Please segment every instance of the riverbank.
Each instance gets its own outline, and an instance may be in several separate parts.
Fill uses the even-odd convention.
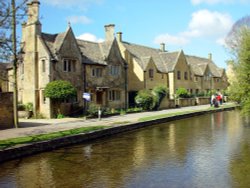
[[[20,124],[22,128],[5,130],[0,131],[0,162],[9,160],[29,155],[62,147],[103,137],[152,125],[199,115],[220,111],[233,109],[238,105],[231,103],[227,103],[218,108],[212,108],[208,105],[186,107],[175,109],[170,109],[152,112],[147,112],[132,114],[128,114],[120,116],[116,116],[102,119],[103,120],[92,119],[88,120],[72,118],[57,120],[22,120]],[[81,128],[92,128],[87,131],[73,131]],[[18,142],[18,140],[24,140],[28,137],[27,142]],[[51,134],[57,134],[57,137],[50,137]],[[62,132],[64,131],[69,131],[68,134]],[[38,138],[42,136],[44,140]],[[95,127],[99,126],[99,128]]]

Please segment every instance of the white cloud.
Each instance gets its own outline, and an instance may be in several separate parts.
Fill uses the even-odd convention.
[[[169,45],[177,45],[181,46],[186,45],[189,41],[189,40],[181,36],[174,36],[167,33],[166,34],[162,34],[156,37],[155,36],[154,43],[158,44],[163,43],[165,43]]]
[[[63,8],[79,8],[83,10],[87,10],[90,5],[93,4],[100,4],[104,1],[102,0],[43,0],[44,3],[55,6]]]
[[[192,18],[189,24],[188,29],[184,35],[186,34],[187,36],[194,37],[200,37],[204,36],[213,37],[221,37],[221,35],[225,35],[231,28],[233,24],[233,21],[230,15],[217,12],[213,12],[206,10],[201,10],[192,14]]]
[[[225,37],[224,37],[217,39],[216,43],[222,46],[226,46]]]
[[[174,36],[167,33],[168,34],[162,34],[156,37],[155,36],[154,42],[158,44],[162,42],[164,42],[171,45],[183,45],[188,44],[191,39],[194,38],[202,38],[202,37],[210,40],[214,40],[217,44],[222,44],[223,42],[222,38],[223,39],[227,34],[230,30],[233,24],[233,21],[230,15],[221,13],[219,12],[213,12],[206,10],[199,10],[201,11],[194,12],[186,30],[182,32],[180,32],[175,35]]]
[[[225,3],[223,4],[238,3],[250,3],[250,0],[191,0],[191,3],[194,5],[198,5],[203,3],[213,5],[211,4]]]
[[[67,19],[67,21],[73,24],[79,24],[77,23],[82,24],[88,24],[92,22],[91,19],[87,18],[89,17],[83,16],[69,16]]]
[[[105,39],[98,38],[94,35],[90,33],[85,33],[81,34],[82,35],[75,37],[78,39],[89,41],[94,42],[103,42],[104,40]]]

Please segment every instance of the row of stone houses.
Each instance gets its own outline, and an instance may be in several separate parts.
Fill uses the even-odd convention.
[[[112,108],[127,108],[135,93],[140,90],[145,89],[152,89],[159,84],[165,85],[169,88],[170,98],[173,98],[177,89],[181,87],[186,88],[190,93],[195,94],[213,89],[218,90],[224,90],[227,86],[227,78],[224,70],[217,67],[212,60],[212,55],[208,58],[203,58],[186,55],[182,50],[177,52],[167,52],[163,43],[159,49],[148,47],[123,41],[121,32],[114,34],[115,26],[112,24],[105,26],[105,41],[100,43],[91,42],[80,40],[75,37],[70,25],[65,32],[56,34],[50,34],[42,32],[42,25],[39,20],[39,9],[40,1],[34,0],[27,4],[28,8],[28,19],[22,26],[22,50],[23,54],[18,69],[18,85],[19,101],[24,104],[29,102],[33,103],[35,113],[40,113],[47,117],[53,117],[52,104],[50,99],[44,97],[44,89],[49,82],[60,79],[70,81],[77,90],[77,98],[66,102],[71,103],[76,103],[80,106],[84,106],[83,93],[91,93],[91,103]],[[8,70],[9,80],[11,80],[11,69]],[[11,91],[11,81],[6,89]]]

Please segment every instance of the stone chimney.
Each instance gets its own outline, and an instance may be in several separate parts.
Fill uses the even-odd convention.
[[[165,43],[160,43],[160,49],[162,52],[166,52],[165,45]]]
[[[212,53],[209,53],[208,55],[208,59],[212,61]]]
[[[122,42],[122,32],[117,32],[117,40],[118,42]]]
[[[114,40],[114,33],[115,25],[114,24],[111,24],[103,26],[105,27],[105,39],[106,41],[110,41]]]
[[[38,0],[34,0],[32,1],[28,3],[27,2],[28,12],[28,18],[27,23],[29,24],[33,24],[38,22],[39,20],[39,8],[40,2]]]

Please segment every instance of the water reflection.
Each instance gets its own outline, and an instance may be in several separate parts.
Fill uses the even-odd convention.
[[[249,119],[242,119],[238,111],[231,111],[212,114],[202,116],[150,127],[143,129],[105,139],[100,140],[91,144],[79,145],[62,149],[7,163],[0,165],[1,169],[0,174],[0,187],[92,187],[203,187],[229,187],[249,185],[250,157],[250,132]]]

